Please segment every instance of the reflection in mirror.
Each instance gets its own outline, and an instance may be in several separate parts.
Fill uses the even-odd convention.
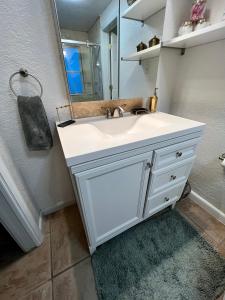
[[[115,99],[119,98],[118,67],[119,62],[118,58],[119,50],[119,0],[55,0],[55,4],[60,32],[60,46],[62,51],[63,63],[65,70],[70,97],[72,102],[90,101],[107,99]]]

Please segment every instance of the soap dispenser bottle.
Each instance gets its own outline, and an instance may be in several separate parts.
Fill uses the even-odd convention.
[[[150,97],[149,110],[152,114],[153,113],[157,111],[158,98],[157,93],[158,88],[155,88],[154,95],[155,96]]]

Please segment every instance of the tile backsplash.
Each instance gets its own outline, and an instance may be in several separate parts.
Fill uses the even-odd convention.
[[[126,112],[130,112],[132,108],[139,107],[143,107],[144,103],[142,98],[134,98],[132,99],[124,99],[112,100],[106,101],[108,100],[97,101],[93,101],[72,103],[72,107],[73,113],[75,118],[83,118],[88,117],[101,116],[106,114],[106,109],[109,108],[114,108],[121,105]]]

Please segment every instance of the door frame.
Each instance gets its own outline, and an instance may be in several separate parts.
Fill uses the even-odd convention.
[[[0,157],[0,221],[5,228],[24,252],[28,252],[33,248],[40,246],[43,241],[43,235],[41,230],[42,220],[41,214],[40,213],[38,224],[27,205],[22,195],[14,181],[2,159]]]

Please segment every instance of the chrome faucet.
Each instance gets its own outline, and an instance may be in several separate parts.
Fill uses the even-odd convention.
[[[118,118],[123,117],[123,115],[125,111],[121,106],[119,106],[115,108],[112,115],[113,118]]]
[[[125,111],[121,106],[117,106],[119,107],[115,107],[114,109],[108,108],[106,108],[106,109],[102,107],[102,109],[104,109],[106,114],[106,118],[108,119],[115,118],[119,118],[124,116],[122,115],[126,112]]]

